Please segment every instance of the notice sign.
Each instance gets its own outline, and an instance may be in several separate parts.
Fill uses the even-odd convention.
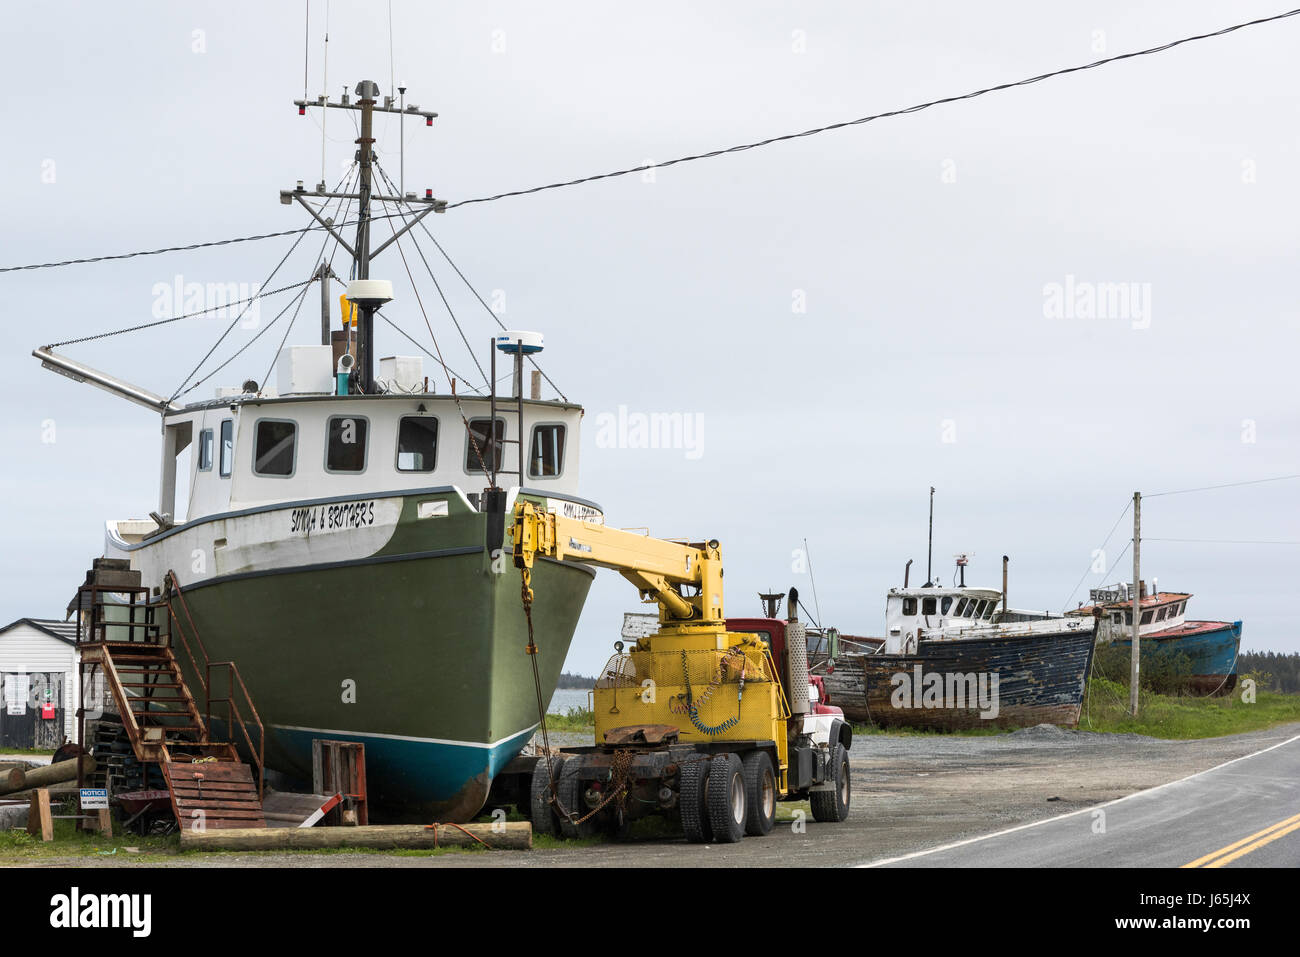
[[[109,809],[107,788],[82,788],[80,792],[80,806],[83,811],[88,810]]]
[[[30,691],[30,676],[25,674],[5,674],[4,679],[4,694],[7,707],[7,715],[25,715],[27,701]]]

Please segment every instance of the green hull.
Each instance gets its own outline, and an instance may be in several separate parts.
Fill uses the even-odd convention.
[[[519,576],[505,551],[493,559],[484,546],[488,516],[465,511],[434,521],[414,520],[415,496],[408,496],[396,532],[380,553],[353,561],[242,572],[187,585],[183,592],[210,660],[235,662],[267,731],[266,766],[310,782],[312,738],[361,741],[365,746],[370,805],[382,820],[466,821],[480,812],[495,774],[518,753],[539,721]],[[550,701],[594,573],[585,567],[543,561],[533,570],[534,617],[542,692]],[[215,690],[219,693],[225,677],[218,671]]]

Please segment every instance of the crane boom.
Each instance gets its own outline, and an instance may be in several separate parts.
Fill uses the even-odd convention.
[[[725,627],[720,546],[716,540],[694,544],[662,540],[540,510],[533,502],[517,501],[514,510],[514,522],[511,531],[515,566],[528,571],[538,556],[564,562],[578,562],[614,570],[638,588],[643,600],[657,602],[660,608],[661,624],[693,624]]]

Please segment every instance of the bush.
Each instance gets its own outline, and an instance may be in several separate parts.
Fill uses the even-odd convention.
[[[1170,650],[1149,644],[1140,645],[1140,689],[1162,695],[1177,696],[1189,693],[1193,674],[1191,659],[1184,653]],[[1094,654],[1093,674],[1116,686],[1126,694],[1129,686],[1131,663],[1131,648],[1113,643],[1098,644]]]

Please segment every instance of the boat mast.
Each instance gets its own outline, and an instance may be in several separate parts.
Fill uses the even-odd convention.
[[[932,564],[933,528],[933,503],[935,488],[930,486],[929,525],[929,532],[927,558],[927,578],[926,587],[930,587],[933,585]]]
[[[356,154],[360,169],[357,234],[354,246],[355,252],[356,279],[369,280],[370,253],[370,207],[372,192],[373,126],[373,111],[379,91],[375,81],[363,80],[356,87],[361,114],[360,134],[356,141],[358,149]],[[358,326],[358,346],[360,364],[361,392],[367,394],[373,391],[374,373],[373,350],[373,320],[377,306],[372,302],[359,302],[360,315]]]
[[[281,203],[287,205],[297,202],[324,228],[354,260],[353,280],[369,281],[371,261],[432,212],[444,213],[447,201],[434,198],[432,190],[426,188],[422,197],[413,192],[392,196],[374,193],[375,162],[373,120],[376,112],[423,117],[428,128],[439,114],[403,102],[396,106],[394,96],[385,96],[381,105],[379,85],[373,81],[363,79],[355,86],[356,102],[352,101],[346,90],[336,103],[323,94],[314,100],[295,100],[299,115],[305,115],[308,107],[359,111],[361,115],[356,157],[359,172],[357,193],[329,191],[324,180],[310,193],[299,180],[295,189],[280,191]],[[375,290],[369,289],[359,296],[349,296],[358,312],[356,345],[361,393],[374,392],[374,314],[391,296],[391,289],[386,297],[376,297]],[[358,217],[354,242],[350,244],[337,229],[333,220],[324,218],[308,198],[320,200],[341,199],[358,201]],[[376,201],[404,206],[413,213],[409,219],[404,215],[402,225],[396,228],[393,236],[372,249],[372,203]],[[324,345],[329,341],[323,328]],[[426,207],[418,212],[413,209],[420,206]]]

